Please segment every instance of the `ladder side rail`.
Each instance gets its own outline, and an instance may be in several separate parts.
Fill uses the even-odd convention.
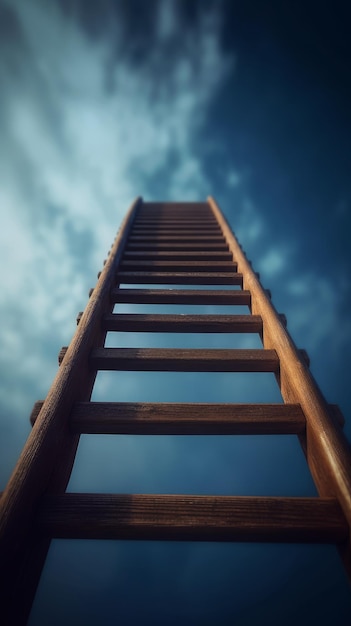
[[[251,309],[253,314],[262,316],[263,324],[263,344],[266,349],[275,349],[280,360],[280,371],[279,382],[284,402],[300,404],[306,417],[307,460],[317,488],[321,496],[333,496],[338,499],[350,528],[351,524],[351,451],[349,443],[341,429],[336,423],[327,403],[307,366],[301,358],[298,350],[254,272],[221,211],[213,198],[209,197],[208,202],[217,218],[238,266],[238,271],[243,275],[243,288],[251,292]]]
[[[44,563],[49,543],[35,535],[31,530],[39,501],[44,492],[55,493],[65,490],[74,460],[79,437],[70,430],[69,417],[75,401],[89,401],[97,373],[89,366],[89,356],[92,349],[103,345],[106,333],[101,324],[103,314],[112,312],[113,301],[110,295],[115,282],[116,269],[121,259],[136,212],[142,201],[138,197],[132,204],[113,243],[107,261],[88,303],[62,363],[52,384],[38,417],[0,500],[0,581],[1,613],[9,623],[25,623],[35,591],[36,582],[25,580],[24,571],[38,580]],[[27,563],[33,558],[34,548],[38,549],[40,563]],[[23,597],[29,594],[31,598]]]

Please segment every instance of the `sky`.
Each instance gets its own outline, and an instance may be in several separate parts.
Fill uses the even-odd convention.
[[[0,318],[0,482],[3,489],[30,430],[28,417],[34,402],[45,397],[57,368],[57,353],[73,336],[77,311],[83,310],[97,274],[126,211],[136,195],[148,200],[204,200],[209,194],[215,197],[278,309],[287,315],[289,330],[297,345],[309,352],[312,372],[329,402],[338,403],[346,418],[345,433],[351,437],[351,400],[348,367],[351,339],[350,305],[351,137],[350,16],[347,2],[279,1],[103,0],[0,0]],[[318,619],[320,625],[349,623],[351,593],[336,552],[332,547],[149,543],[54,541],[30,619],[30,626],[85,623],[223,625],[308,624]],[[297,441],[291,437],[122,437],[83,436],[68,490],[137,493],[196,493],[264,495],[316,495]],[[262,402],[281,401],[271,375],[189,374],[105,373],[98,376],[93,398],[126,401]],[[115,333],[108,345],[216,347],[260,347],[256,337],[122,336]]]

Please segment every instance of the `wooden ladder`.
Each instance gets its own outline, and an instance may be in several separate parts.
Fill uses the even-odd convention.
[[[315,542],[336,544],[350,574],[351,460],[349,445],[342,431],[341,417],[335,407],[327,404],[310,373],[305,353],[297,349],[287,331],[285,317],[277,313],[216,203],[211,197],[206,203],[145,203],[139,198],[132,205],[115,240],[84,313],[79,315],[77,330],[69,347],[62,350],[59,357],[60,368],[45,401],[35,404],[31,418],[33,428],[1,500],[0,594],[4,625],[26,623],[51,538],[134,539],[281,542]],[[265,497],[90,494],[65,493],[81,433],[134,434],[297,434],[301,443],[320,497]],[[113,403],[90,402],[97,370],[212,372],[274,372],[280,388],[284,404]],[[260,333],[264,349],[183,349],[109,348],[104,345],[107,331],[194,333]],[[198,305],[201,313],[201,305],[248,305],[251,315],[114,314],[114,303]],[[121,288],[121,285],[161,285],[157,288]],[[162,288],[162,284],[184,286],[189,288]],[[237,289],[220,289],[221,285],[234,285]],[[219,288],[206,289],[202,286],[215,285]]]

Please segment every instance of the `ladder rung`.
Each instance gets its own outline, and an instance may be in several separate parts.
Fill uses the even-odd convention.
[[[153,219],[157,218],[168,219],[184,219],[195,220],[200,219],[203,217],[209,219],[214,219],[217,221],[213,214],[212,210],[208,206],[201,210],[197,209],[194,214],[193,211],[185,211],[180,209],[175,211],[155,211],[147,209],[145,211],[141,208],[136,215],[135,220],[140,219]]]
[[[189,349],[147,348],[94,348],[90,356],[91,365],[97,369],[104,370],[149,371],[162,371],[243,372],[279,372],[279,360],[275,350],[255,349]]]
[[[111,293],[111,301],[117,303],[159,304],[183,304],[206,305],[242,305],[250,306],[251,302],[251,296],[249,291],[245,290],[206,290],[200,289],[196,290],[160,289],[122,289],[114,288]]]
[[[138,216],[144,215],[148,216],[152,214],[163,215],[173,215],[177,216],[183,214],[186,216],[192,215],[196,212],[196,215],[209,215],[214,216],[207,202],[143,202],[143,203],[138,212]]]
[[[189,218],[180,215],[179,217],[155,216],[137,218],[134,222],[132,228],[136,227],[140,228],[147,227],[153,228],[154,227],[188,227],[192,228],[213,227],[216,229],[220,229],[218,222],[208,215],[200,215],[196,218],[189,219]]]
[[[179,243],[175,242],[171,244],[159,243],[152,244],[148,243],[134,243],[128,244],[126,250],[129,251],[148,250],[153,252],[162,251],[168,251],[172,252],[181,251],[188,252],[192,253],[196,251],[204,252],[211,251],[215,252],[217,251],[224,252],[228,252],[228,247],[226,243],[205,244],[201,243],[196,243],[192,244],[186,243]]]
[[[135,220],[132,228],[145,228],[149,229],[156,228],[181,228],[179,229],[211,227],[218,230],[218,224],[215,220],[209,219],[187,220],[183,218],[177,220],[172,218],[173,219],[166,219],[163,218],[159,219],[151,219]]]
[[[196,216],[192,215],[191,216],[183,213],[175,214],[161,214],[159,213],[140,215],[135,218],[133,225],[139,223],[175,223],[196,224],[209,223],[213,224],[218,227],[218,221],[214,218],[211,212],[204,213],[197,212]]]
[[[73,431],[78,433],[115,434],[271,434],[302,434],[305,429],[305,418],[300,405],[290,404],[219,404],[189,403],[82,403],[75,404],[71,417],[70,425]],[[343,428],[345,420],[338,405],[328,404],[331,418]],[[30,424],[34,424],[44,403],[38,400],[34,405],[30,417]],[[198,408],[202,410],[199,418]]]
[[[197,333],[262,333],[262,321],[261,316],[251,315],[211,315],[141,314],[108,314],[103,317],[102,326],[104,330],[111,331],[144,332]]]
[[[178,228],[175,226],[164,226],[154,227],[147,229],[143,227],[133,226],[128,237],[143,236],[156,239],[162,236],[164,231],[167,231],[163,234],[166,235],[192,238],[201,237],[224,237],[222,230],[220,227],[213,228],[204,226],[190,227]]]
[[[242,286],[242,274],[227,272],[158,272],[148,271],[144,272],[140,271],[130,272],[118,271],[117,278],[119,283],[128,284],[140,284],[144,283],[155,284],[200,284],[237,285]]]
[[[110,494],[67,493],[60,495],[44,496],[36,517],[36,528],[46,536],[61,538],[102,539],[187,540],[195,541],[233,541],[338,543],[347,540],[348,527],[339,504],[335,498],[309,498],[218,496]]]
[[[196,243],[200,242],[205,244],[208,243],[216,243],[220,242],[224,244],[225,240],[221,234],[207,234],[204,232],[190,233],[188,230],[183,233],[172,231],[166,232],[151,233],[141,232],[132,232],[129,239],[129,242],[151,242],[156,246],[159,242],[176,243],[180,243],[184,242],[191,243]]]
[[[179,228],[174,227],[152,228],[148,229],[135,227],[131,231],[131,237],[141,236],[157,238],[165,236],[180,237],[188,236],[186,237],[213,236],[223,236],[222,232],[220,228],[215,229],[211,227],[207,228],[187,228],[189,227]]]
[[[143,201],[143,202],[138,212],[138,215],[143,214],[143,213],[148,214],[153,211],[158,212],[174,214],[178,215],[178,213],[182,211],[188,215],[195,211],[197,212],[200,211],[211,213],[213,215],[212,211],[209,209],[209,205],[207,201],[195,201],[197,202],[189,201]]]
[[[226,243],[224,237],[219,235],[178,235],[164,235],[154,236],[150,235],[138,236],[131,234],[128,240],[128,243],[146,242],[153,243],[155,246],[159,243],[178,243],[182,242],[187,243],[192,243],[194,244],[202,242],[203,243]]]
[[[122,271],[157,271],[194,272],[236,272],[237,268],[237,263],[232,261],[205,261],[201,260],[197,261],[185,260],[176,261],[154,260],[131,260],[125,259],[120,265]]]
[[[262,434],[302,434],[305,430],[305,417],[299,405],[279,404],[229,404],[179,403],[104,403],[87,402],[75,404],[70,419],[70,427],[74,432],[82,434],[169,434],[199,435]]]
[[[190,211],[180,209],[173,211],[158,211],[147,210],[145,211],[141,210],[135,215],[135,220],[142,219],[153,219],[157,218],[168,219],[180,219],[190,220],[194,221],[202,218],[213,219],[217,221],[211,209],[207,206],[208,207],[201,210],[197,209],[194,213],[191,209]]]
[[[133,231],[135,229],[143,230],[146,229],[151,231],[158,230],[168,229],[173,230],[189,230],[193,231],[202,230],[214,230],[222,233],[222,229],[216,222],[199,219],[194,222],[176,220],[168,221],[162,221],[162,219],[158,219],[158,220],[138,222],[134,222],[132,227]]]
[[[197,221],[203,218],[206,219],[213,220],[218,223],[211,210],[205,211],[196,211],[196,216],[192,212],[181,215],[181,212],[162,213],[157,215],[155,214],[153,215],[151,211],[145,211],[147,212],[140,211],[136,216],[134,221],[140,220],[153,219],[157,219],[176,220],[181,219],[193,221]]]
[[[130,259],[147,261],[152,260],[156,260],[179,261],[183,260],[190,261],[232,261],[232,254],[227,251],[220,252],[218,251],[205,251],[201,250],[194,251],[190,250],[186,251],[172,250],[174,251],[158,250],[154,250],[139,251],[134,251],[128,250],[123,254],[123,259],[129,261]]]
[[[139,230],[142,232],[145,230],[153,232],[157,232],[160,230],[172,230],[188,231],[195,232],[204,230],[209,231],[214,231],[222,233],[221,228],[214,222],[207,222],[199,220],[195,222],[177,222],[173,221],[171,222],[163,222],[160,220],[152,222],[134,222],[132,230]]]
[[[212,213],[197,213],[196,216],[191,216],[184,214],[179,213],[179,215],[169,214],[170,215],[160,214],[141,215],[135,218],[133,225],[140,223],[149,223],[153,224],[166,223],[174,223],[195,224],[200,225],[203,223],[209,223],[213,224],[218,228],[218,221],[214,219]]]

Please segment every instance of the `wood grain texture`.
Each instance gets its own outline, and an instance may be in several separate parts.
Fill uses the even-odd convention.
[[[306,417],[307,460],[319,493],[323,496],[330,496],[338,498],[351,530],[351,452],[349,443],[330,414],[329,407],[318,386],[300,355],[298,350],[257,278],[215,201],[210,197],[208,201],[222,229],[234,258],[238,263],[238,269],[243,275],[243,287],[251,292],[252,300],[252,313],[262,316],[264,326],[263,339],[266,348],[276,350],[280,360],[280,382],[282,395],[286,402],[300,404]],[[351,551],[349,547],[349,561],[351,561]]]
[[[124,257],[120,264],[120,271],[139,271],[186,272],[205,272],[209,273],[226,272],[235,273],[238,265],[232,261],[203,261],[205,260],[194,261],[186,259],[186,260],[171,261],[161,260],[150,260],[146,259],[142,260],[129,260]]]
[[[196,233],[197,231],[216,232],[221,233],[221,230],[215,220],[211,222],[207,222],[203,221],[182,223],[183,222],[168,222],[156,221],[152,223],[147,223],[134,222],[132,233],[140,232],[157,233],[164,230],[177,233],[184,234],[184,232],[192,232]]]
[[[45,402],[36,404],[31,417],[33,430],[1,501],[0,591],[5,620],[10,616],[10,600],[18,611],[13,621],[16,625],[24,622],[51,537],[241,541],[338,542],[350,563],[349,539],[351,503],[350,455],[347,443],[340,433],[337,420],[309,373],[300,351],[295,347],[214,201],[210,198],[208,203],[134,203],[114,244],[70,346],[63,354],[62,365]],[[133,434],[298,434],[304,446],[321,498],[264,498],[223,496],[64,494],[80,433]],[[97,368],[110,370],[145,371],[187,371],[274,372],[281,384],[285,405],[152,403],[89,403]],[[263,335],[265,350],[187,350],[104,348],[103,343],[107,330],[134,332],[257,332]],[[252,306],[253,316],[112,314],[113,304],[119,302],[173,304],[243,304]],[[116,281],[129,283],[244,285],[245,290],[114,289]],[[37,531],[43,534],[38,542]]]
[[[45,497],[36,517],[36,526],[42,533],[52,537],[92,539],[136,539],[208,541],[240,541],[337,543],[346,540],[348,527],[336,498],[295,498],[171,495],[71,494]]]
[[[182,229],[164,228],[162,229],[152,229],[148,230],[144,229],[133,229],[131,236],[133,239],[138,238],[152,238],[152,240],[156,240],[168,238],[175,238],[180,240],[184,240],[184,238],[193,238],[197,239],[202,238],[206,238],[223,237],[220,229],[207,228],[201,229],[202,228],[190,229]]]
[[[223,285],[237,285],[242,286],[242,278],[241,274],[234,272],[201,272],[189,271],[185,272],[174,271],[170,272],[164,271],[126,271],[118,270],[117,279],[120,284],[176,284],[208,285],[212,284]]]
[[[262,321],[260,316],[244,315],[180,315],[172,314],[106,314],[102,320],[102,326],[104,330],[109,331],[142,332],[160,332],[183,333],[262,333]]]
[[[111,300],[115,303],[165,304],[182,304],[205,305],[245,305],[250,306],[251,302],[251,295],[249,291],[245,290],[209,290],[199,289],[193,290],[189,289],[185,290],[179,289],[126,289],[114,288],[111,293]]]
[[[73,432],[91,434],[95,433],[106,434],[173,434],[194,435],[267,434],[299,434],[305,432],[305,419],[301,409],[298,405],[276,404],[225,404],[185,403],[97,403],[75,403],[70,418],[70,427]]]
[[[135,243],[129,242],[126,248],[127,251],[150,251],[156,253],[159,251],[170,252],[183,251],[193,253],[197,251],[204,253],[211,251],[228,252],[228,247],[224,240],[219,243],[205,243],[207,244],[200,243],[179,243],[178,241],[171,243]]]
[[[148,219],[144,218],[142,219],[136,219],[133,223],[134,227],[151,229],[154,227],[165,227],[186,228],[190,227],[192,228],[202,226],[211,227],[218,228],[218,222],[213,218],[191,219],[181,218],[177,219],[173,218],[150,218]]]
[[[204,234],[184,235],[186,234],[178,235],[173,234],[167,235],[154,235],[152,234],[148,235],[131,235],[128,240],[128,243],[148,242],[156,245],[159,243],[176,243],[176,244],[181,242],[194,244],[199,243],[225,243],[224,237],[220,235],[208,235]]]
[[[101,329],[101,318],[103,313],[111,311],[110,293],[116,271],[139,200],[137,200],[132,206],[115,240],[113,248],[78,326],[63,363],[56,376],[43,406],[0,501],[0,590],[3,613],[7,616],[4,623],[16,606],[15,599],[20,597],[27,608],[30,603],[28,596],[30,586],[26,580],[31,572],[27,570],[29,553],[33,556],[41,551],[41,542],[32,534],[31,523],[36,506],[44,491],[61,489],[71,467],[77,442],[76,436],[70,432],[68,422],[70,411],[76,400],[89,400],[96,373],[89,368],[89,354],[94,346],[103,345],[106,333]],[[56,470],[60,466],[61,478]],[[33,560],[33,571],[37,569]]]
[[[172,202],[172,203],[165,201],[157,201],[153,202],[143,202],[138,212],[138,216],[145,214],[149,215],[152,213],[171,215],[179,215],[183,213],[187,215],[200,212],[208,214],[209,210],[208,204],[206,201],[198,202]]]
[[[222,349],[178,349],[156,348],[96,348],[91,351],[90,362],[92,367],[101,370],[150,371],[188,371],[237,372],[279,372],[279,361],[275,350],[235,349],[230,350]]]
[[[123,261],[134,260],[144,261],[155,260],[180,261],[226,261],[232,261],[232,254],[228,251],[206,251],[200,250],[196,251],[190,250],[186,251],[178,250],[158,250],[153,249],[149,250],[139,251],[127,250],[123,256]]]
[[[79,402],[74,405],[69,419],[70,429],[74,432],[115,434],[122,433],[132,433],[132,429],[140,429],[140,434],[151,434],[152,429],[155,428],[154,434],[298,434],[300,438],[305,437],[305,418],[300,405],[288,404],[280,404],[180,403],[137,403]],[[329,405],[330,412],[337,423],[343,426],[344,418],[338,405]],[[30,416],[30,422],[33,426],[43,405],[43,401],[36,401]],[[180,432],[183,427],[187,431]]]

